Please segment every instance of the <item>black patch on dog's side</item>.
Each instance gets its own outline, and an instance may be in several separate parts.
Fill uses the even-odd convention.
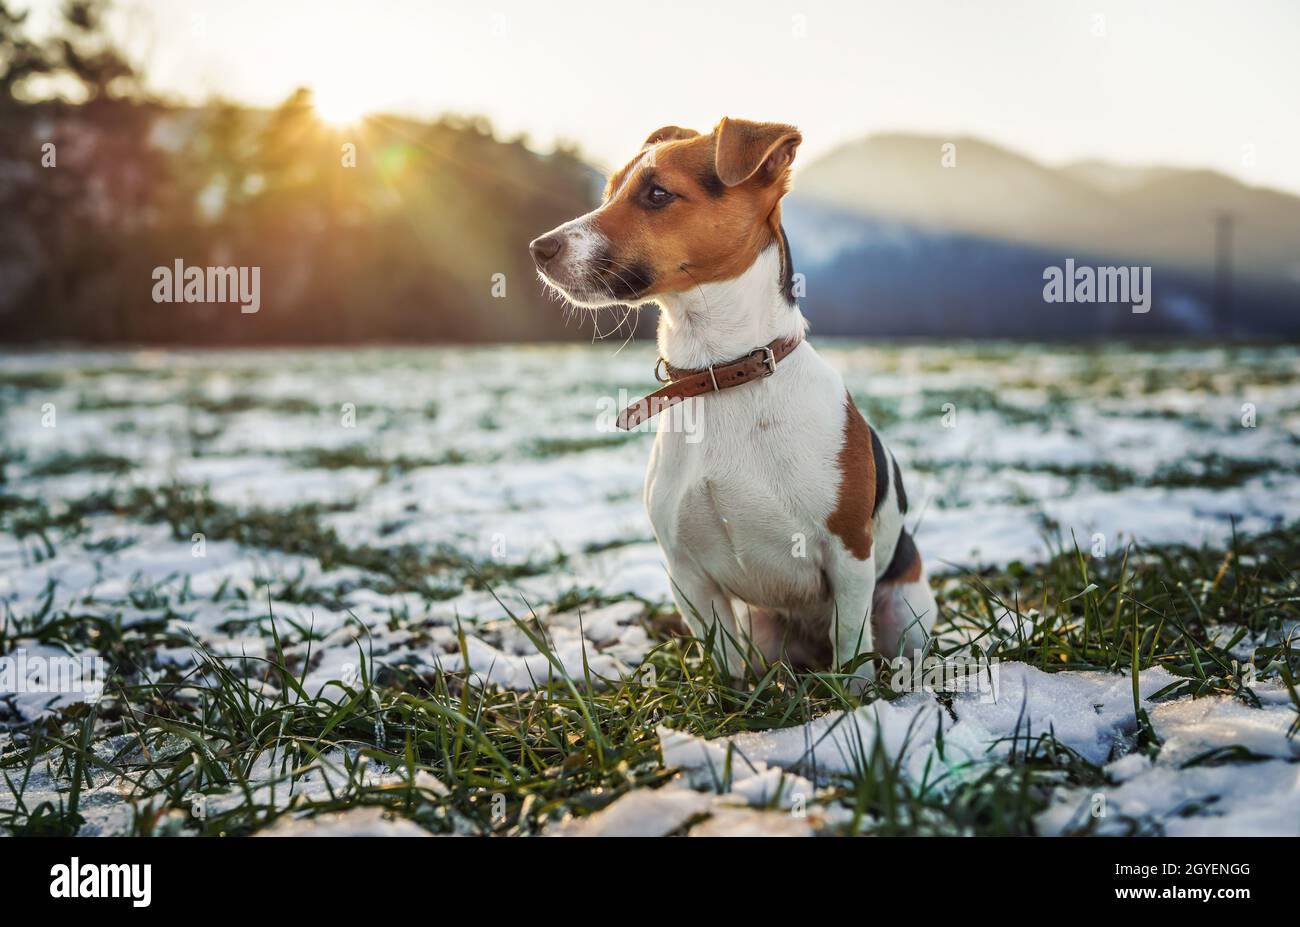
[[[782,294],[788,305],[794,307],[796,300],[793,291],[793,280],[794,274],[792,258],[788,238],[782,224],[780,231],[781,275],[780,285]]]
[[[894,484],[897,500],[900,513],[906,514],[908,510],[908,502],[901,475],[901,471],[893,454],[890,451],[890,458],[892,462],[894,470]]]
[[[878,511],[888,491],[889,486],[888,471],[888,459],[882,444],[874,428],[869,427],[875,470],[875,497],[873,511],[873,515]]]
[[[919,555],[913,540],[907,530],[902,530],[898,542],[890,562],[885,572],[877,579],[877,584],[892,582],[902,576],[912,565]]]

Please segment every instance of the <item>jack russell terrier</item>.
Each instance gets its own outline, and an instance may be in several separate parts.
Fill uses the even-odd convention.
[[[890,658],[924,648],[938,611],[919,553],[902,522],[908,505],[899,466],[855,405],[840,376],[804,338],[807,324],[795,300],[789,245],[779,215],[801,134],[792,126],[724,118],[709,135],[669,125],[652,133],[634,159],[610,177],[600,207],[531,241],[530,249],[543,281],[579,307],[659,305],[657,379],[666,386],[623,411],[617,424],[627,430],[663,411],[647,472],[644,503],[666,559],[676,605],[698,639],[712,638],[719,664],[732,675],[783,657],[799,668],[828,668],[852,675],[858,688],[875,676],[869,653]],[[682,403],[696,404],[687,420]]]

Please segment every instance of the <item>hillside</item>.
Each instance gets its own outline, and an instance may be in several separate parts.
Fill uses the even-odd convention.
[[[447,118],[430,124],[378,117],[355,129],[337,130],[317,120],[305,91],[271,112],[224,106],[184,110],[111,102],[96,106],[42,105],[0,111],[0,282],[0,341],[64,340],[228,344],[423,341],[553,340],[574,336],[557,305],[541,292],[527,249],[529,239],[590,207],[600,178],[572,153],[536,154],[520,140],[498,140],[483,121]],[[228,303],[158,304],[152,299],[153,271],[180,260],[189,265],[260,267],[261,309],[251,315]],[[40,169],[41,145],[48,136],[57,142],[58,167]]]
[[[876,217],[885,217],[925,227],[1097,254],[1114,255],[1130,263],[1160,263],[1201,272],[1214,261],[1214,221],[1225,212],[1234,218],[1235,260],[1238,273],[1261,281],[1291,284],[1300,292],[1300,198],[1277,191],[1250,187],[1217,172],[1163,167],[1141,168],[1121,167],[1094,161],[1053,168],[973,137],[956,139],[956,166],[943,167],[940,152],[946,140],[936,136],[890,134],[873,136],[845,145],[806,166],[796,179],[799,196]]]
[[[958,139],[956,166],[943,167],[941,138],[883,134],[849,144],[808,165],[798,174],[784,214],[798,267],[809,279],[804,307],[816,330],[825,334],[976,337],[1295,336],[1300,329],[1300,198],[1247,186],[1215,172],[1083,162],[1056,169],[977,139]],[[1150,313],[1136,314],[1122,305],[1054,305],[1043,302],[1043,270],[1069,259],[1088,265],[1151,265],[1154,302]],[[1232,215],[1233,280],[1227,300],[1216,292],[1214,222],[1224,212]]]

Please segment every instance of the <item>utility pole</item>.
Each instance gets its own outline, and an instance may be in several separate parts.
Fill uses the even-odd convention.
[[[1232,239],[1234,218],[1230,212],[1219,213],[1215,220],[1214,318],[1216,328],[1220,334],[1229,335],[1233,330],[1233,292]]]

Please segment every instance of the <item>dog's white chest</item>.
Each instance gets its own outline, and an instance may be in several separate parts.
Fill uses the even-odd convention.
[[[835,464],[843,431],[843,387],[838,375],[805,346],[782,365],[781,375],[740,389],[701,397],[692,415],[668,413],[662,421],[647,479],[647,509],[660,542],[673,558],[688,557],[696,567],[728,592],[757,604],[781,609],[796,608],[825,600],[828,595],[825,570],[829,536],[825,521],[834,507],[839,477]]]

